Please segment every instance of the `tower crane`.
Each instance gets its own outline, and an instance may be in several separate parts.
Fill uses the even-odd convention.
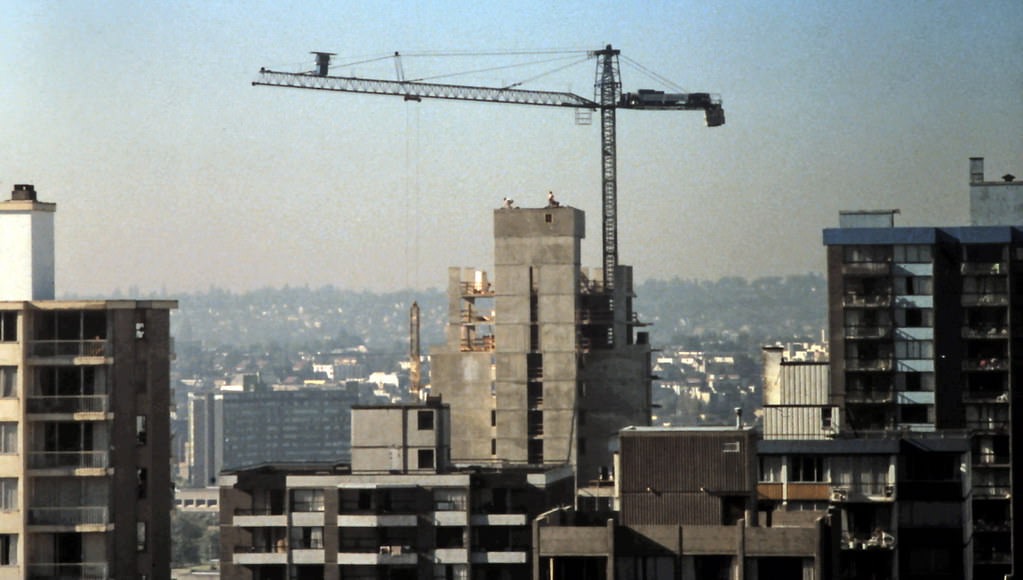
[[[398,56],[395,52],[398,80],[335,76],[329,74],[330,62],[335,53],[315,52],[316,68],[313,72],[292,73],[261,69],[253,86],[270,86],[400,96],[407,101],[419,101],[427,98],[586,109],[600,112],[601,131],[603,255],[603,271],[605,292],[614,289],[615,269],[618,263],[617,224],[616,109],[653,110],[704,110],[707,127],[723,126],[725,120],[720,98],[708,93],[666,93],[662,91],[640,90],[634,93],[622,93],[619,64],[620,51],[609,45],[589,54],[597,60],[594,100],[567,92],[431,83],[405,80]]]

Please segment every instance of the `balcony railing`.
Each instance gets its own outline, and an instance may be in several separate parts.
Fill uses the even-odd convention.
[[[1007,274],[1008,271],[1005,262],[970,262],[961,264],[961,273],[965,275],[998,275]]]
[[[979,326],[975,327],[967,326],[962,327],[962,338],[981,338],[1002,339],[1008,337],[1008,331],[1007,327],[995,326]]]
[[[41,340],[33,341],[30,345],[30,356],[37,357],[72,356],[108,356],[110,349],[107,341],[102,339],[91,339],[89,340]]]
[[[275,510],[269,507],[260,507],[256,508],[235,508],[234,515],[241,516],[260,516],[281,515],[285,515],[283,508]]]
[[[891,390],[879,389],[857,389],[847,391],[846,396],[847,402],[854,403],[879,403],[890,402],[894,400],[895,392]]]
[[[1007,293],[970,293],[961,295],[961,304],[964,306],[1003,306],[1009,304],[1009,298]]]
[[[108,451],[33,451],[28,453],[28,464],[30,469],[80,468],[105,468],[109,466]]]
[[[976,484],[976,483],[972,486],[974,497],[1001,498],[1007,498],[1011,497],[1011,489],[1009,485],[998,485]]]
[[[846,326],[844,332],[846,338],[855,339],[878,339],[887,338],[891,335],[892,327],[880,326]]]
[[[978,389],[974,390],[968,390],[964,391],[962,397],[964,401],[975,402],[1008,403],[1008,395],[1004,390],[990,389]]]
[[[84,396],[31,396],[27,398],[27,412],[43,414],[58,413],[64,414],[83,413],[104,413],[109,411],[109,395],[86,395]]]
[[[109,578],[107,563],[28,563],[26,567],[26,577],[30,580],[74,579],[79,580],[105,580]]]
[[[68,506],[60,507],[30,507],[28,511],[28,525],[53,526],[100,525],[109,523],[109,509],[105,506],[88,506],[82,507]]]
[[[893,366],[893,358],[862,358],[860,359],[847,359],[845,362],[846,370],[855,371],[891,371]]]
[[[850,307],[886,307],[891,305],[892,297],[890,294],[846,294],[843,298],[843,306]]]
[[[844,263],[842,266],[842,273],[850,275],[882,275],[890,273],[891,269],[891,263],[887,261],[882,262],[856,262]]]
[[[966,428],[971,430],[986,431],[994,431],[999,432],[1007,430],[1009,427],[1009,419],[990,418],[985,419],[975,420],[966,420]]]
[[[1007,359],[998,357],[988,357],[990,358],[969,359],[963,361],[963,370],[972,371],[997,371],[1008,369]]]

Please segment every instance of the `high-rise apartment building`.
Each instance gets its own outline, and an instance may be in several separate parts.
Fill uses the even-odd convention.
[[[1021,495],[1023,484],[1012,463],[1013,449],[1023,442],[1023,421],[1018,417],[1023,402],[1023,283],[1023,185],[1006,176],[1002,182],[984,182],[982,158],[970,160],[971,217],[974,225],[963,227],[893,227],[894,212],[851,212],[843,215],[842,227],[823,231],[827,253],[832,402],[843,410],[842,430],[853,436],[873,431],[904,431],[967,430],[971,439],[972,526],[967,526],[968,562],[976,579],[1001,579],[1014,570],[1020,547]]]
[[[452,408],[451,457],[456,464],[513,464],[546,465],[570,464],[575,466],[581,483],[608,473],[612,464],[611,448],[618,430],[628,425],[647,425],[650,412],[649,345],[633,310],[632,272],[629,266],[618,266],[615,288],[604,288],[599,272],[591,279],[580,266],[581,241],[584,236],[584,213],[568,206],[530,209],[506,208],[494,210],[494,279],[492,284],[485,272],[451,269],[449,279],[449,318],[445,345],[432,348],[432,389]]]
[[[169,312],[176,302],[115,300],[54,301],[53,218],[55,204],[38,202],[32,185],[17,185],[11,200],[0,203],[0,578],[168,578],[170,561],[169,368],[171,353]]]

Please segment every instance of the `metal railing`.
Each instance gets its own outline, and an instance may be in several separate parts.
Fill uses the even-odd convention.
[[[845,326],[844,333],[846,338],[878,339],[890,337],[892,330],[891,326]]]
[[[108,342],[103,339],[92,339],[88,340],[38,340],[30,343],[30,356],[37,357],[70,356],[107,356],[110,351]]]
[[[894,401],[895,392],[893,390],[879,389],[854,389],[846,392],[846,401],[853,403],[863,402],[874,403],[879,403]]]
[[[889,357],[879,357],[877,358],[849,359],[845,360],[845,366],[847,370],[856,371],[888,371],[892,370],[893,364],[893,359]]]
[[[850,307],[883,307],[890,306],[892,301],[892,294],[846,294],[843,298],[843,306]]]
[[[26,567],[26,577],[30,580],[72,579],[81,580],[105,580],[109,577],[107,563],[28,563]]]
[[[105,468],[109,466],[109,455],[107,451],[30,451],[28,455],[28,465],[30,469],[77,468]]]
[[[1008,370],[1008,364],[1006,358],[993,357],[988,358],[970,359],[963,361],[963,370],[972,371],[972,370],[987,371]]]
[[[82,413],[86,412],[97,413],[104,413],[109,411],[109,395],[85,395],[81,396],[31,396],[27,398],[27,413]]]
[[[961,273],[968,275],[999,275],[1008,273],[1006,262],[969,262],[961,264]]]
[[[1001,326],[964,326],[962,329],[962,338],[988,338],[999,339],[1008,337],[1008,328]]]
[[[30,507],[28,511],[28,525],[64,526],[105,524],[109,523],[109,509],[105,506],[62,506],[58,507]]]
[[[961,295],[961,304],[964,306],[1000,306],[1009,304],[1009,297],[1007,293],[965,293]]]

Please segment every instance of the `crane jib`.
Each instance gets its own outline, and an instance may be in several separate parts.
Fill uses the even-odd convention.
[[[254,85],[275,86],[400,96],[414,98],[429,98],[562,107],[597,109],[601,107],[597,103],[573,93],[456,85],[348,77],[323,76],[299,73],[284,73],[263,69]]]

